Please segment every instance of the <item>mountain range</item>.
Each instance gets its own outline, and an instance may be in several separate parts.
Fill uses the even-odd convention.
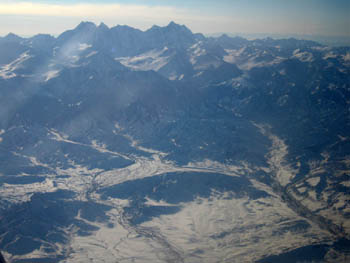
[[[110,27],[82,21],[76,28],[64,32],[57,37],[41,34],[25,39],[11,33],[0,39],[0,249],[9,262],[347,262],[350,258],[349,240],[350,228],[350,47],[328,47],[313,41],[290,38],[277,40],[269,38],[252,40],[224,35],[217,37],[206,37],[174,22],[164,27],[155,26],[145,31],[125,26]]]

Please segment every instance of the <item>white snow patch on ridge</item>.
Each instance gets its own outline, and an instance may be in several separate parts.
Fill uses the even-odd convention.
[[[296,49],[293,53],[293,57],[298,59],[303,62],[312,62],[314,59],[312,53],[308,52],[305,51],[305,52],[300,51],[300,49]]]
[[[266,156],[268,161],[269,167],[268,169],[274,174],[277,180],[281,186],[285,186],[290,183],[299,171],[298,169],[292,167],[286,160],[288,153],[288,147],[283,140],[269,131],[270,127],[253,123],[257,127],[259,128],[261,133],[266,136],[271,140],[272,144],[269,152]]]
[[[350,61],[350,53],[345,54],[347,55],[343,55],[343,60],[347,62],[348,61]]]
[[[22,53],[19,57],[12,62],[8,64],[3,66],[0,70],[0,77],[7,79],[11,78],[16,77],[16,75],[13,71],[19,68],[23,62],[34,56],[29,55],[27,50],[26,52]]]
[[[169,49],[166,47],[161,50],[157,50],[155,49],[139,55],[138,56],[130,57],[123,57],[115,58],[115,60],[119,61],[121,64],[132,69],[142,71],[147,71],[152,70],[157,71],[164,66],[169,62],[169,56],[164,56],[164,52],[165,52]]]
[[[79,51],[82,51],[87,49],[93,46],[86,43],[79,43],[78,48]]]
[[[320,181],[320,177],[312,177],[314,178],[310,178],[306,180],[311,186],[316,187]]]
[[[197,63],[197,57],[199,57],[205,55],[207,53],[205,49],[200,47],[200,46],[202,42],[200,40],[199,42],[190,47],[191,52],[192,52],[190,60],[190,63],[193,65]]]
[[[226,49],[224,50],[228,53],[226,54],[228,55],[224,56],[223,60],[228,63],[235,63],[238,57],[240,57],[245,50],[245,47],[243,47],[239,49]]]
[[[94,51],[90,52],[87,56],[86,54],[86,58],[88,58],[98,53],[98,51]]]
[[[249,70],[255,67],[260,67],[269,66],[273,65],[278,64],[285,60],[285,58],[278,56],[277,56],[270,60],[270,59],[261,60],[261,55],[265,55],[266,51],[263,52],[259,54],[260,53],[255,53],[251,55],[247,56],[245,56],[246,47],[243,47],[239,49],[225,49],[225,50],[227,54],[223,58],[224,61],[231,64],[236,64],[239,69],[244,70]]]
[[[59,75],[60,70],[51,70],[49,71],[45,73],[44,72],[45,82],[46,82],[50,80],[51,79],[58,77]]]
[[[332,58],[336,58],[338,56],[332,52],[328,52],[330,53],[325,54],[323,58],[323,59],[327,60],[326,59]]]

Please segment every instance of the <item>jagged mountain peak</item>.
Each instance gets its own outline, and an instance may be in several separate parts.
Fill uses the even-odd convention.
[[[58,46],[69,44],[73,42],[87,43],[90,44],[92,43],[97,30],[97,26],[93,23],[91,22],[87,22],[83,21],[76,27],[74,29],[63,32],[62,34],[58,36],[57,41]]]
[[[181,25],[176,23],[172,21],[171,21],[166,28],[171,30],[175,30],[188,33],[192,34],[192,31],[184,25]]]
[[[82,21],[75,29],[75,30],[88,29],[96,29],[96,24],[92,22],[88,21]]]
[[[171,22],[166,26],[162,27],[154,25],[151,28],[144,32],[147,39],[150,40],[152,39],[152,46],[156,47],[159,46],[164,46],[178,48],[184,48],[188,47],[196,42],[196,36],[185,26],[176,24],[175,22]]]
[[[163,28],[157,25],[153,25],[151,28],[146,31],[147,32],[161,30],[159,29]]]
[[[153,25],[149,30],[146,31],[165,31],[180,32],[184,33],[185,32],[191,34],[192,34],[192,31],[185,26],[186,25],[181,25],[176,23],[173,21],[171,21],[167,26],[161,27],[157,25]]]
[[[230,36],[225,33],[218,37],[219,40],[226,40],[237,39],[241,39],[239,40],[245,39],[239,36],[230,37]]]
[[[170,26],[177,26],[179,24],[177,24],[173,21],[172,21],[167,25]]]
[[[165,27],[170,28],[188,28],[184,25],[181,25],[176,23],[173,21],[172,21]]]
[[[10,33],[6,35],[3,39],[3,40],[11,42],[19,42],[23,40],[24,39],[19,36],[15,34],[10,32]]]
[[[30,38],[33,39],[38,39],[42,38],[43,39],[50,38],[54,38],[52,35],[48,34],[37,34],[32,37]]]
[[[105,24],[102,22],[101,22],[98,27],[98,29],[103,30],[109,30],[109,27]]]
[[[32,44],[35,43],[39,44],[43,46],[48,44],[49,43],[53,43],[51,42],[55,41],[55,37],[51,35],[47,34],[37,34],[27,40],[31,41]]]
[[[126,25],[120,25],[110,28],[102,22],[97,27],[95,23],[83,21],[76,27],[63,33],[57,38],[58,42],[58,46],[63,45],[66,43],[75,42],[85,43],[105,49],[106,48],[117,54],[121,53],[125,53],[125,55],[136,53],[150,49],[157,49],[165,46],[179,48],[187,47],[195,43],[198,37],[198,36],[192,33],[186,26],[177,24],[172,21],[167,26],[161,27],[156,25],[145,31],[142,31]],[[142,47],[139,43],[143,43]]]
[[[133,31],[142,32],[142,31],[133,27],[126,25],[117,25],[111,28],[112,31]]]

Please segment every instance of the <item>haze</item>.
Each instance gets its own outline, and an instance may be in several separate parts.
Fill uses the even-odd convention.
[[[245,33],[295,34],[306,35],[341,36],[350,37],[349,23],[350,2],[346,0],[301,0],[287,1],[265,0],[222,0],[218,1],[208,0],[181,0],[177,1],[163,0],[124,0],[114,1],[108,0],[98,1],[94,0],[86,1],[6,1],[0,1],[0,36],[6,35],[11,32],[24,36],[29,36],[39,33],[47,33],[56,35],[68,28],[73,28],[81,21],[86,20],[98,23],[103,22],[109,26],[114,26],[118,24],[125,24],[145,30],[155,24],[165,25],[172,21],[182,24],[186,24],[192,31],[208,34],[221,32],[232,33],[240,32]]]

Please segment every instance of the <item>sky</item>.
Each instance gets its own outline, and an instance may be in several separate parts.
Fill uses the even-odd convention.
[[[45,33],[56,35],[73,28],[82,21],[91,21],[97,24],[103,22],[109,26],[126,25],[145,30],[154,25],[164,26],[173,21],[179,24],[184,24],[194,32],[200,32],[205,34],[222,33],[243,33],[250,34],[257,33],[313,35],[324,36],[341,36],[350,37],[350,0],[99,0],[90,0],[86,1],[74,0],[34,0],[30,1],[20,0],[0,0],[0,36],[4,36],[10,32],[23,36],[29,36],[39,33]]]

